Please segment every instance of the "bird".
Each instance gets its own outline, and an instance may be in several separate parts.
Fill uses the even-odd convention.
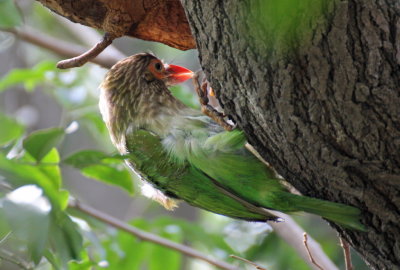
[[[256,157],[245,147],[246,141],[245,133],[238,129],[227,131],[215,121],[200,111],[188,107],[172,95],[168,87],[181,83],[192,78],[194,73],[183,67],[165,63],[151,53],[138,53],[116,63],[106,74],[100,86],[99,108],[110,135],[111,140],[121,155],[125,155],[127,164],[146,184],[142,191],[171,211],[182,200],[193,206],[218,214],[241,220],[265,222],[281,220],[276,214],[272,214],[268,209],[287,213],[306,212],[320,216],[344,227],[361,231],[365,229],[360,220],[361,211],[356,207],[291,193],[273,171]]]

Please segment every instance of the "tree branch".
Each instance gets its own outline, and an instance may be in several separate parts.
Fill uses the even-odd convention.
[[[262,267],[255,263],[251,261],[241,257],[234,255],[230,255],[231,258],[234,258],[244,262],[253,266],[258,270],[267,270],[266,268]]]
[[[51,51],[58,55],[65,57],[73,57],[77,55],[80,55],[85,52],[85,48],[76,45],[72,43],[67,42],[51,37],[33,29],[28,28],[20,29],[1,29],[1,31],[8,32],[13,34],[17,37],[29,43],[33,44]],[[112,67],[115,63],[121,59],[114,56],[114,55],[103,54],[89,60],[89,61],[108,69]]]
[[[68,203],[70,208],[76,209],[108,224],[114,227],[124,231],[132,235],[137,237],[142,240],[151,242],[177,251],[188,256],[202,260],[207,262],[221,269],[230,270],[238,270],[237,267],[232,265],[225,262],[219,261],[209,257],[198,251],[188,246],[173,242],[164,238],[158,236],[138,229],[121,221],[120,220],[100,211],[89,206],[81,203],[76,200],[72,200]]]
[[[317,263],[317,262],[314,258],[313,254],[310,250],[308,243],[308,237],[307,233],[304,232],[303,235],[303,243],[308,254],[310,260],[312,264],[313,264],[320,270],[324,270],[324,268]]]
[[[16,254],[13,254],[7,250],[3,249],[0,249],[0,261],[3,260],[13,264],[21,269],[28,270],[32,270],[33,268],[27,263],[21,260],[18,260],[15,255]]]
[[[75,67],[79,67],[83,65],[100,54],[103,51],[111,44],[116,37],[114,35],[107,33],[105,33],[102,40],[89,50],[82,54],[78,56],[69,59],[63,60],[57,63],[57,67],[61,69],[66,69]]]
[[[346,268],[346,270],[353,270],[353,267],[351,259],[350,247],[347,241],[341,237],[340,238],[340,242],[343,249],[345,262]]]

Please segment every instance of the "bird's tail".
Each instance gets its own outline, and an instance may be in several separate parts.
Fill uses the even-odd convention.
[[[301,196],[296,195],[288,193],[284,193],[280,195],[282,195],[286,201],[293,209],[288,211],[302,211],[318,215],[345,227],[362,231],[366,230],[365,226],[360,223],[360,219],[361,211],[357,208],[339,203],[331,202],[309,197]]]

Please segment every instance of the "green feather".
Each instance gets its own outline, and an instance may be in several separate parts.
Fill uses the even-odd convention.
[[[359,221],[360,211],[356,208],[337,203],[292,194],[287,191],[269,168],[261,162],[244,147],[246,141],[242,132],[237,130],[229,132],[222,131],[214,126],[210,126],[208,118],[198,117],[191,117],[188,123],[187,118],[180,120],[164,139],[146,130],[138,130],[126,136],[127,147],[130,155],[129,164],[141,173],[144,178],[169,197],[184,200],[194,206],[216,213],[236,218],[254,221],[276,220],[275,216],[267,212],[264,208],[277,210],[288,213],[302,211],[318,215],[349,228],[360,230],[365,230]]]

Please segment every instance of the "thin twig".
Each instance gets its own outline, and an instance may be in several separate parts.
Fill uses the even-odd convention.
[[[346,268],[346,270],[353,270],[353,267],[351,258],[350,247],[347,241],[341,237],[340,238],[340,242],[343,249],[345,262]]]
[[[66,69],[75,67],[79,67],[83,65],[89,61],[97,56],[112,43],[116,36],[109,33],[105,33],[102,40],[96,44],[96,45],[86,52],[78,56],[69,59],[63,60],[57,63],[57,67],[61,69]]]
[[[253,266],[258,270],[267,270],[266,268],[262,267],[255,263],[251,261],[241,257],[234,255],[230,255],[231,258],[234,258],[240,260]]]
[[[6,261],[15,265],[21,269],[28,270],[32,270],[32,267],[28,266],[28,265],[26,262],[22,261],[20,261],[15,258],[16,256],[7,250],[3,249],[0,249],[0,260],[2,260]]]
[[[285,222],[276,223],[272,222],[268,224],[273,228],[273,229],[276,234],[294,248],[301,258],[314,269],[318,269],[309,259],[308,251],[304,249],[303,236],[304,229],[299,226],[290,216],[273,210],[267,210],[270,212],[282,218]],[[313,255],[314,259],[318,261],[321,266],[326,270],[337,270],[339,269],[330,259],[322,249],[321,247],[312,237],[308,236],[307,241],[308,246],[309,250]]]
[[[102,36],[98,31],[91,27],[80,24],[74,23],[66,18],[58,15],[54,13],[51,13],[54,18],[83,44],[89,47],[98,42],[102,37]],[[122,59],[128,57],[124,53],[111,44],[107,47],[107,51],[102,53],[102,55],[105,54],[110,57],[114,57],[116,59]]]
[[[221,269],[230,270],[238,270],[238,268],[232,265],[225,262],[214,259],[188,246],[173,242],[164,238],[158,236],[138,229],[118,219],[98,210],[91,207],[87,205],[81,203],[76,200],[71,200],[68,207],[76,209],[108,224],[114,227],[122,230],[142,240],[151,242],[177,251],[188,256],[196,258],[207,262]]]
[[[311,252],[310,251],[309,247],[307,242],[308,242],[307,232],[306,234],[304,231],[303,236],[303,240],[304,238],[303,242],[309,256],[310,261],[319,269],[321,270],[325,270],[314,260],[314,258]]]
[[[46,49],[53,52],[58,55],[65,57],[72,57],[83,54],[85,52],[85,48],[76,45],[72,43],[60,40],[44,34],[43,33],[31,28],[24,27],[23,29],[16,29],[12,28],[4,29],[0,29],[0,31],[12,33],[17,37],[25,41],[38,46]],[[124,57],[116,57],[107,53],[104,53],[89,61],[106,68],[110,68],[117,62]]]

